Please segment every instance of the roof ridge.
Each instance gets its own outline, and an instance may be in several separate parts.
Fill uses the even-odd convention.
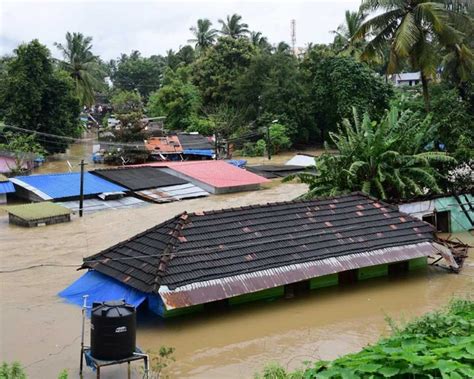
[[[261,204],[251,204],[243,206],[223,208],[214,210],[209,210],[197,211],[189,213],[190,216],[202,216],[208,214],[215,214],[222,213],[230,211],[235,211],[253,209],[264,208],[273,206],[278,205],[283,205],[303,203],[310,203],[316,201],[332,200],[333,199],[346,197],[352,195],[357,195],[365,197],[370,199],[374,201],[381,202],[381,201],[362,192],[358,191],[345,194],[336,195],[328,196],[323,196],[315,198],[309,199],[302,199],[296,198],[292,200],[284,200],[276,202],[269,202]],[[391,205],[385,202],[384,205],[390,206]]]
[[[145,230],[144,231],[116,244],[97,253],[91,256],[83,258],[83,264],[77,270],[88,268],[87,263],[88,262],[96,260],[96,258],[114,249],[125,245],[129,242],[141,237],[153,231],[161,228],[172,223],[182,215],[180,214],[163,222]]]
[[[153,292],[158,293],[159,288],[161,284],[162,279],[165,275],[169,262],[173,259],[174,255],[173,253],[175,249],[176,244],[180,242],[181,232],[185,224],[188,223],[189,215],[185,210],[174,218],[177,222],[173,229],[168,233],[172,236],[163,250],[162,254],[159,260],[156,268],[156,272],[153,285]]]

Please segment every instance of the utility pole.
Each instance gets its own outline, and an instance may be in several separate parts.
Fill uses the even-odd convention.
[[[271,160],[271,147],[270,130],[270,126],[268,125],[266,126],[267,132],[267,150],[268,160]]]
[[[84,166],[87,164],[83,162],[85,161],[83,160],[81,160],[80,167],[81,165],[80,180],[80,192],[79,211],[79,217],[82,217],[83,215],[83,210],[84,190]]]
[[[215,147],[214,145],[215,153],[215,160],[219,159],[218,158],[218,134],[216,129],[215,134]]]

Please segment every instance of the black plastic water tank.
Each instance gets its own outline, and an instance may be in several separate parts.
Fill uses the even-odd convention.
[[[100,303],[93,303],[91,315],[91,355],[97,359],[110,360],[118,360],[132,356],[135,350],[136,344],[136,311],[134,307],[125,303],[124,301],[111,301]]]

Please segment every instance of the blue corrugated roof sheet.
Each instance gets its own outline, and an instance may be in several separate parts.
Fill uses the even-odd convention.
[[[59,174],[50,174],[26,176],[19,176],[15,178],[15,183],[22,185],[18,182],[23,182],[30,186],[35,188],[47,195],[53,199],[76,197],[80,196],[80,173],[63,173]],[[108,192],[116,192],[127,191],[127,189],[87,172],[88,173],[84,173],[84,195],[93,195]]]
[[[14,184],[9,181],[4,181],[6,182],[0,182],[0,194],[10,193],[15,192]]]

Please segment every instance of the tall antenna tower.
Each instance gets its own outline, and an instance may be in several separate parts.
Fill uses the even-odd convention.
[[[296,56],[296,23],[295,19],[292,19],[291,22],[291,41],[293,54]]]

